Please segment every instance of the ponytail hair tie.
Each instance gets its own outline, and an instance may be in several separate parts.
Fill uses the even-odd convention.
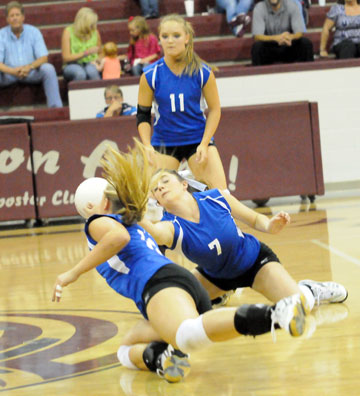
[[[134,18],[134,16],[130,16],[128,19],[128,22],[131,22]]]

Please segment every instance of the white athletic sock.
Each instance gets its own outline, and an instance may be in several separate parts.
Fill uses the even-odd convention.
[[[132,346],[124,345],[123,345],[118,349],[117,356],[121,364],[126,367],[130,369],[136,370],[140,370],[139,369],[136,365],[134,365],[130,359],[129,354],[130,350]]]

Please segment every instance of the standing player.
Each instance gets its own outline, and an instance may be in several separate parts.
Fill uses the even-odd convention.
[[[302,296],[296,294],[280,301],[273,307],[261,304],[251,305],[244,305],[237,308],[225,308],[218,312],[212,311],[208,295],[193,275],[186,269],[173,263],[161,253],[152,237],[136,223],[142,218],[146,208],[150,176],[144,149],[138,146],[125,155],[112,150],[106,154],[105,159],[102,163],[108,182],[95,183],[98,178],[88,179],[79,186],[75,195],[76,206],[80,214],[89,217],[85,226],[85,231],[91,252],[70,270],[58,276],[53,289],[53,301],[59,301],[64,287],[77,280],[79,276],[95,267],[113,289],[118,293],[133,300],[146,320],[139,325],[146,330],[139,332],[137,326],[127,338],[127,342],[119,348],[118,355],[120,362],[126,367],[157,371],[170,382],[179,382],[190,369],[186,353],[217,342],[235,338],[241,334],[253,336],[269,332],[276,328],[284,328],[294,336],[299,336],[304,332],[305,319]]]
[[[217,87],[214,75],[209,66],[197,56],[193,48],[193,42],[194,32],[191,24],[178,15],[174,14],[163,17],[159,26],[160,42],[165,56],[158,61],[144,69],[144,73],[141,77],[139,87],[137,121],[139,134],[157,168],[178,169],[180,162],[185,158],[196,179],[205,181],[207,185],[223,189],[227,188],[225,175],[221,160],[213,138],[219,123],[221,112]],[[155,111],[154,132],[151,137],[151,109],[153,101]],[[208,107],[208,114],[205,118],[205,100]]]

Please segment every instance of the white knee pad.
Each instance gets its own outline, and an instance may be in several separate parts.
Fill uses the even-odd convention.
[[[307,307],[309,310],[310,311],[312,310],[315,304],[315,299],[313,294],[310,289],[310,288],[305,285],[300,284],[298,285],[300,289],[302,294],[304,295],[306,299]]]
[[[176,343],[180,350],[184,352],[191,352],[197,349],[205,347],[213,343],[208,337],[203,326],[202,315],[195,319],[188,319],[182,322],[177,331],[176,336]]]
[[[139,370],[139,368],[134,365],[131,361],[129,355],[129,351],[130,353],[131,346],[125,345],[121,345],[123,346],[120,346],[117,352],[117,355],[118,359],[122,365],[130,369]]]

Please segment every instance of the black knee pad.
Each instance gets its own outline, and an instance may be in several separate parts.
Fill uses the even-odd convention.
[[[271,329],[271,307],[267,305],[261,304],[246,304],[239,307],[235,313],[234,322],[235,327],[237,331],[241,334],[246,335],[250,335],[254,336],[263,334],[269,332]]]
[[[143,360],[145,364],[148,368],[151,371],[155,372],[158,367],[159,369],[159,358],[160,356],[165,350],[168,346],[168,344],[164,342],[155,342],[157,341],[150,343],[146,348],[143,353]]]

